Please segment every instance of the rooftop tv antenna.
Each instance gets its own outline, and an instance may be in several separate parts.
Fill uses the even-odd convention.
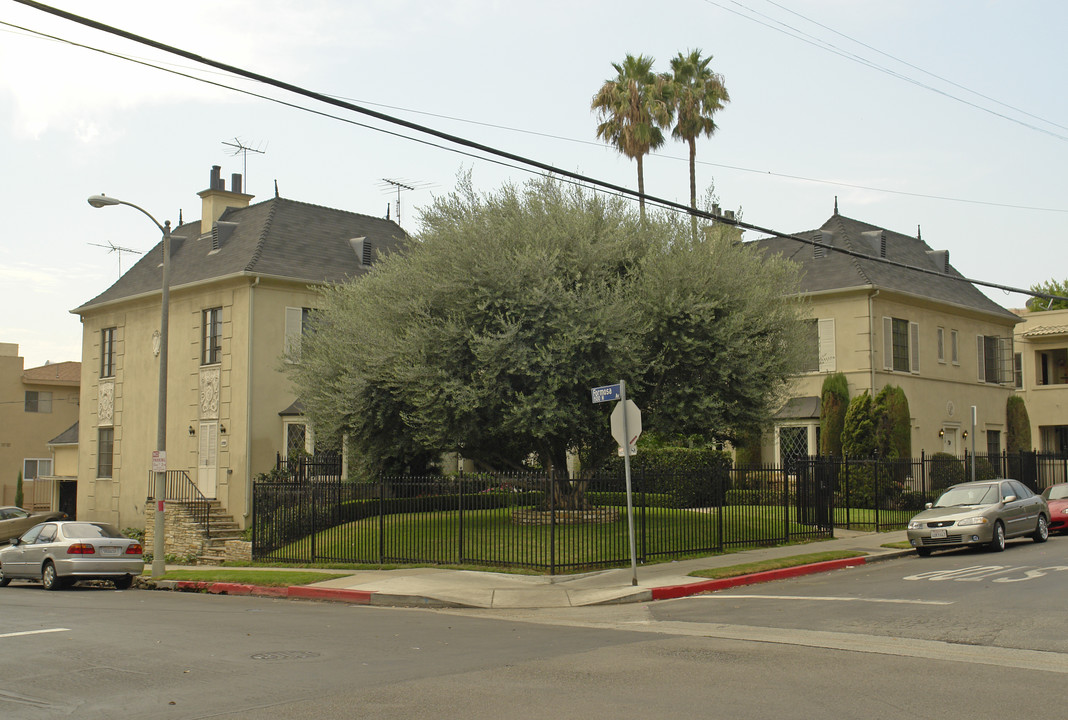
[[[117,253],[118,261],[118,274],[120,278],[122,275],[122,270],[121,261],[123,252],[128,252],[136,254],[142,254],[142,252],[137,250],[118,246],[107,240],[107,244],[89,243],[87,244],[108,249],[109,253],[113,252]]]
[[[383,193],[391,193],[396,191],[397,199],[397,223],[400,224],[401,220],[401,194],[402,190],[412,191],[426,189],[434,186],[433,183],[426,182],[412,181],[404,179],[398,179],[382,178],[379,186],[383,188]]]
[[[247,170],[247,156],[249,152],[260,154],[266,154],[266,149],[253,148],[244,144],[239,138],[235,137],[233,142],[222,141],[222,144],[229,147],[234,148],[232,155],[235,156],[240,154],[243,158],[243,167],[242,176],[244,180],[246,190],[249,186]]]

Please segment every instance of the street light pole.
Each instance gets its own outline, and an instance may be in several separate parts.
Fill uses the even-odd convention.
[[[116,205],[126,205],[139,211],[150,219],[162,233],[163,273],[162,283],[159,375],[157,417],[157,448],[159,460],[165,469],[156,472],[154,497],[156,504],[154,520],[153,551],[151,574],[154,579],[165,574],[165,540],[164,507],[166,492],[166,437],[167,403],[169,304],[171,227],[169,219],[162,225],[149,213],[137,205],[101,194],[88,197],[88,203],[95,208]]]

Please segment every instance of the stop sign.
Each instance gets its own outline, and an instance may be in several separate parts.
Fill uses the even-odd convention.
[[[634,453],[637,440],[642,431],[641,412],[634,402],[628,399],[624,402],[617,403],[611,415],[611,431],[613,437],[622,448],[629,445],[630,453]],[[626,433],[624,429],[624,412],[626,421]]]

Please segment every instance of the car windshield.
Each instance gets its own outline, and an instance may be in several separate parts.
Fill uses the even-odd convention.
[[[935,502],[935,507],[948,507],[993,504],[999,502],[1000,494],[997,485],[980,485],[976,486],[957,486],[949,489]]]
[[[113,526],[103,523],[82,523],[69,523],[63,526],[63,534],[68,538],[118,538],[125,537]]]
[[[1068,499],[1068,484],[1059,484],[1047,488],[1042,494],[1046,500],[1055,500]]]

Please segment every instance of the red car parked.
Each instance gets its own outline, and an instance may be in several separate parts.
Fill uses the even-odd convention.
[[[1042,493],[1042,497],[1047,500],[1050,512],[1049,532],[1068,532],[1068,483],[1059,483],[1046,488]]]

